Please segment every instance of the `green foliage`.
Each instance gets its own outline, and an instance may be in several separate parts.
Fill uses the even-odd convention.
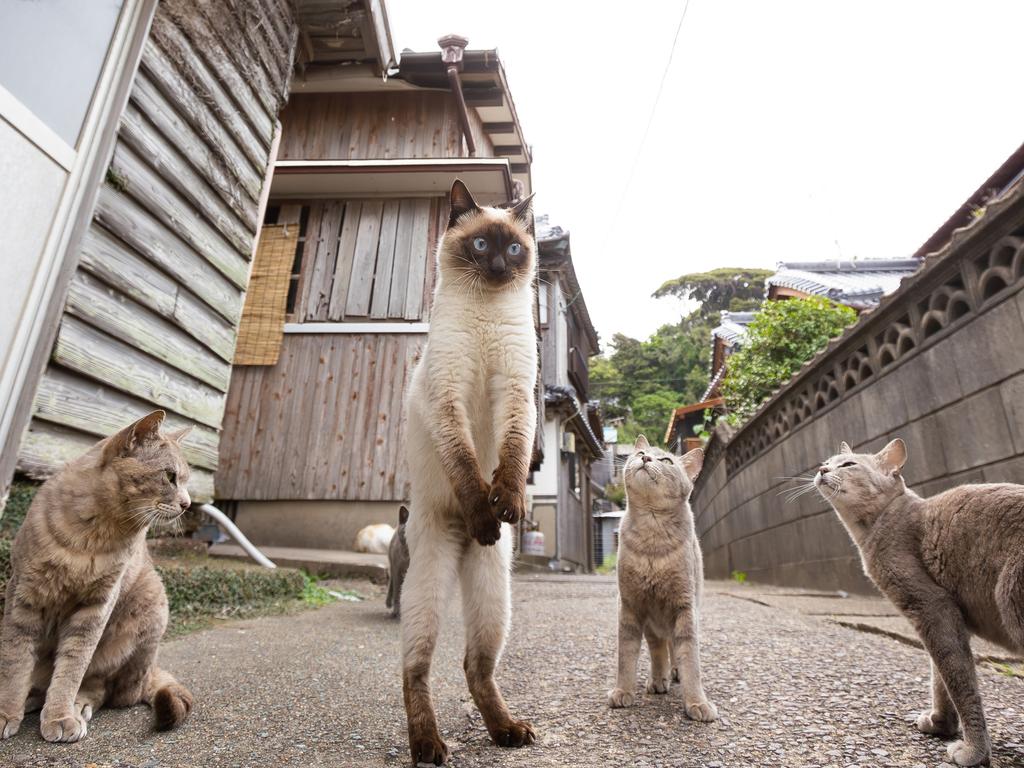
[[[605,495],[607,499],[621,508],[625,508],[625,500],[626,496],[624,484],[620,483],[608,483],[605,487]]]
[[[12,572],[11,563],[11,540],[0,538],[0,611],[2,611],[5,601],[6,586]]]
[[[737,570],[733,570],[731,574],[732,579],[739,584],[745,584],[747,580],[747,575],[745,572]]]
[[[173,622],[216,616],[223,617],[274,607],[284,607],[285,603],[303,598],[307,589],[307,576],[298,571],[289,569],[266,569],[246,566],[229,568],[226,564],[189,563],[186,559],[183,563],[167,561],[156,565],[165,587]]]
[[[821,297],[811,297],[765,303],[748,328],[747,338],[743,346],[728,359],[727,374],[722,386],[722,392],[730,411],[729,421],[739,423],[750,417],[767,397],[845,328],[857,318],[855,310]]]
[[[607,575],[615,572],[617,565],[617,553],[609,553],[604,559],[601,565],[596,568],[596,573],[603,575]]]
[[[0,517],[0,539],[13,539],[18,529],[22,523],[40,484],[22,480],[16,480],[12,484],[7,502]]]
[[[742,311],[756,307],[763,298],[766,278],[773,274],[771,270],[725,267],[702,273],[687,274],[665,282],[652,294],[657,298],[673,295],[683,299],[698,301],[701,306],[700,312],[706,317],[716,316],[722,310]]]

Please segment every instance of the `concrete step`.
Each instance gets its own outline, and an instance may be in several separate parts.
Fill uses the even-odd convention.
[[[311,574],[337,578],[348,577],[368,578],[381,584],[387,580],[388,559],[386,555],[378,554],[358,553],[350,551],[265,546],[258,549],[278,566],[304,569]],[[234,543],[213,544],[209,550],[209,556],[222,557],[252,561],[242,548]]]

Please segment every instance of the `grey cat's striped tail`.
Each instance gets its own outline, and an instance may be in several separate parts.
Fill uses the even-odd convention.
[[[187,718],[193,706],[193,698],[191,692],[177,681],[171,674],[153,665],[150,670],[147,681],[147,693],[146,700],[151,704],[154,714],[154,724],[157,730],[169,730],[175,728]]]

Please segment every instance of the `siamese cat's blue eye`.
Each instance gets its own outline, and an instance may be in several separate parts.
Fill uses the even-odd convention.
[[[508,246],[507,251],[508,255],[513,257],[519,255],[522,249],[520,243],[513,243]]]
[[[473,240],[473,246],[476,251],[481,252],[485,251],[487,248],[487,239],[480,237],[478,237]]]

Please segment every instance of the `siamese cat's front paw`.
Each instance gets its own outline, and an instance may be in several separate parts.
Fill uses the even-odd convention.
[[[444,765],[448,758],[448,747],[436,732],[432,734],[422,734],[411,738],[410,745],[411,754],[414,765],[419,766],[437,766]]]
[[[706,699],[705,700],[693,703],[686,704],[685,709],[685,713],[690,719],[701,722],[712,722],[718,719],[718,712],[716,706]]]
[[[501,521],[494,516],[485,499],[467,518],[467,531],[470,537],[483,546],[492,546],[500,539],[501,531]]]
[[[965,740],[959,740],[950,744],[947,748],[948,757],[958,766],[990,765],[990,746],[986,743],[981,745],[969,743]]]
[[[921,713],[916,722],[916,726],[919,731],[926,734],[947,737],[951,737],[956,735],[959,729],[959,724],[955,714],[952,720],[942,718],[935,712],[929,710]]]
[[[505,725],[496,729],[491,734],[494,741],[499,747],[517,748],[535,743],[536,735],[530,723],[523,721],[510,721]]]
[[[620,688],[615,688],[608,692],[608,703],[611,708],[625,708],[633,706],[636,700],[635,695],[631,692],[626,691]]]
[[[515,524],[525,518],[525,498],[524,487],[499,466],[495,473],[488,497],[493,513],[500,521]]]
[[[75,712],[50,712],[44,707],[40,717],[40,733],[47,742],[76,742],[85,736],[87,732],[87,724],[85,719],[79,714]]]

